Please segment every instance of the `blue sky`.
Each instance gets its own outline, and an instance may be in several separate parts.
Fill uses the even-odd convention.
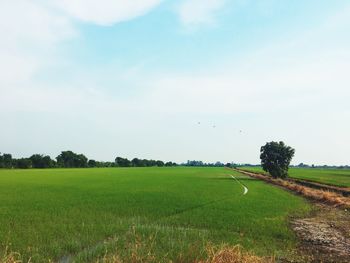
[[[16,156],[27,156],[33,153],[49,154],[54,157],[62,150],[70,149],[99,160],[112,160],[117,156],[152,158],[181,162],[190,159],[199,159],[205,161],[244,162],[259,163],[259,147],[269,140],[283,140],[296,149],[295,163],[302,162],[320,164],[350,164],[350,146],[349,100],[350,94],[350,5],[349,1],[205,0],[140,0],[126,3],[120,0],[5,0],[0,3],[0,93],[0,116],[3,124],[0,131],[0,152],[12,152]]]

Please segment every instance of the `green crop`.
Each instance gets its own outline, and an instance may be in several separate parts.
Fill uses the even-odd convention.
[[[307,202],[302,198],[265,183],[222,168],[205,168],[166,167],[162,168],[104,168],[82,169],[0,170],[0,255],[7,249],[20,253],[24,261],[31,258],[32,262],[46,262],[50,260],[66,262],[74,260],[84,262],[94,261],[110,251],[114,251],[123,258],[128,259],[136,253],[153,257],[160,261],[190,261],[205,256],[205,248],[209,243],[216,245],[224,243],[235,245],[239,244],[259,255],[279,255],[287,253],[295,247],[295,237],[288,224],[288,219],[290,215],[298,216],[307,213],[310,208]],[[249,193],[243,196],[242,185],[230,177],[230,173],[235,175],[241,183],[248,187]]]

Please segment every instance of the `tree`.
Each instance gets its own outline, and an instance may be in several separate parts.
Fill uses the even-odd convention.
[[[157,160],[156,162],[156,166],[161,167],[165,166],[164,165],[164,162],[160,160]]]
[[[62,151],[60,155],[56,157],[57,163],[59,167],[72,168],[74,167],[77,168],[87,167],[87,163],[88,159],[82,154],[75,154],[74,152],[70,151]]]
[[[131,163],[133,167],[143,167],[145,166],[145,162],[143,160],[136,158],[135,158],[131,160]]]
[[[2,156],[0,152],[0,168],[4,168],[4,161],[3,154]]]
[[[89,160],[88,163],[88,167],[97,167],[97,162],[94,160]]]
[[[285,145],[283,141],[277,142],[272,142],[267,143],[261,147],[260,153],[261,152],[260,156],[262,167],[265,171],[269,173],[272,177],[277,178],[286,178],[288,175],[288,171],[290,163],[295,153],[295,150],[289,146]]]
[[[21,169],[26,169],[31,168],[32,163],[30,159],[28,158],[20,158],[22,159],[18,159],[14,162],[16,163],[15,167]]]
[[[129,167],[131,166],[131,162],[126,158],[118,157],[116,157],[115,162],[116,166],[119,167]]]
[[[2,158],[3,164],[3,168],[12,168],[13,164],[12,165],[13,160],[12,159],[12,155],[10,154],[3,154]]]
[[[224,164],[218,161],[214,164],[214,166],[219,167],[223,167],[224,165]]]
[[[166,162],[165,165],[166,166],[171,167],[169,166],[174,166],[178,165],[174,162],[168,161],[170,162]]]
[[[49,168],[54,166],[53,160],[49,157],[51,156],[46,156],[38,154],[34,154],[28,159],[30,159],[32,163],[32,167],[35,168]]]

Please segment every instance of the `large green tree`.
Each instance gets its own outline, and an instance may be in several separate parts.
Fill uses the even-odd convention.
[[[34,168],[49,168],[54,166],[54,161],[49,157],[51,156],[46,156],[39,154],[34,154],[29,158],[31,161],[33,169]]]
[[[13,162],[12,155],[10,154],[5,154],[5,153],[0,157],[2,157],[0,161],[1,161],[1,168],[12,168],[13,164]]]
[[[57,162],[58,166],[68,168],[74,167],[77,168],[87,167],[88,166],[87,161],[88,163],[88,159],[82,154],[77,154],[71,151],[62,151],[60,155],[56,157]]]
[[[32,164],[31,160],[28,158],[22,158],[14,160],[15,168],[23,169],[27,169],[31,168]]]
[[[127,158],[117,157],[115,159],[115,165],[118,167],[130,167],[131,165],[131,163]]]
[[[88,167],[97,167],[97,162],[95,160],[91,159],[88,161]]]
[[[283,141],[277,142],[272,141],[267,143],[261,147],[260,154],[261,164],[264,171],[268,172],[272,177],[277,178],[286,178],[288,175],[288,171],[290,163],[296,151],[292,147],[285,145]]]

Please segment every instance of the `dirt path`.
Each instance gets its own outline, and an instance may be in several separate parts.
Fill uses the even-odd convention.
[[[350,210],[347,205],[340,206],[336,207],[337,203],[331,204],[332,199],[341,199],[342,203],[349,204],[349,197],[339,196],[333,196],[337,193],[331,194],[326,192],[326,196],[330,195],[331,199],[320,198],[325,192],[318,190],[312,190],[304,186],[304,188],[297,187],[265,176],[266,175],[251,173],[245,171],[237,170],[239,172],[275,185],[284,189],[308,198],[312,203],[314,207],[313,212],[306,218],[291,220],[291,227],[295,232],[299,239],[299,244],[297,254],[295,259],[286,259],[282,262],[308,262],[341,263],[350,263]]]

